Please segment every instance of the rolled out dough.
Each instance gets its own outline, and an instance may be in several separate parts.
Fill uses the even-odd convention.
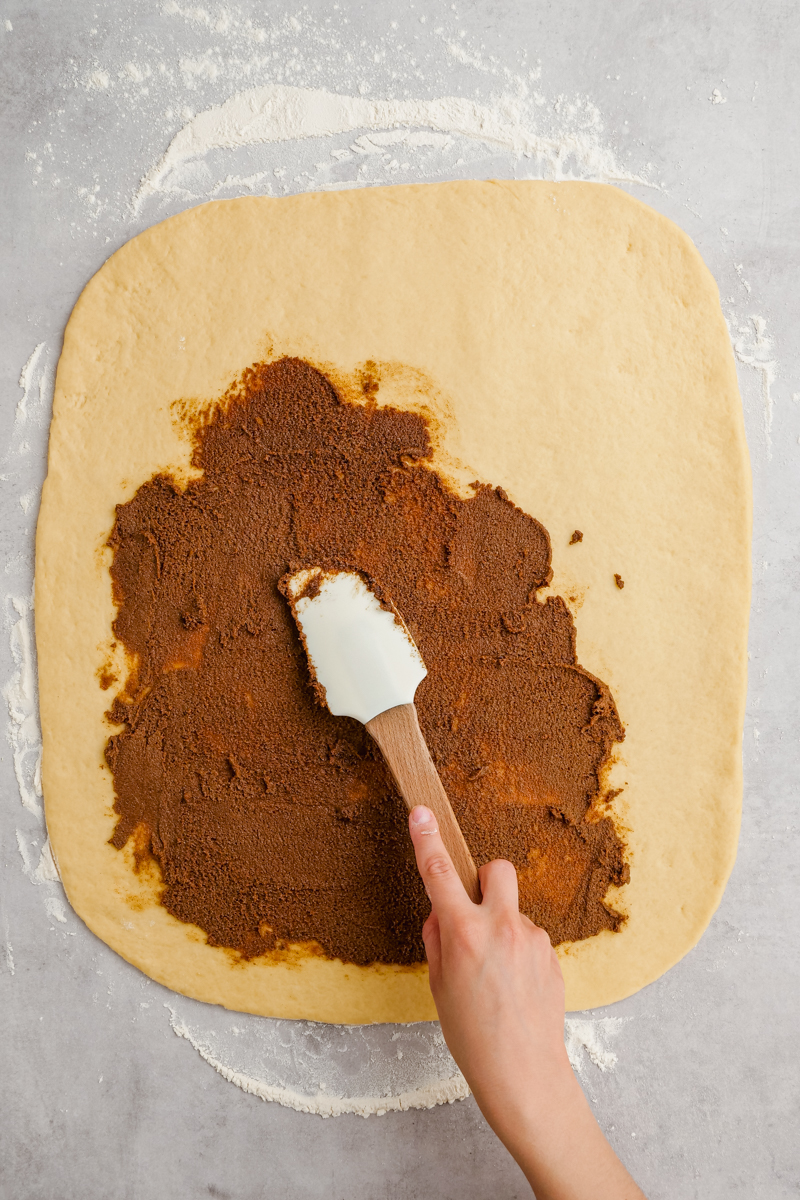
[[[576,611],[579,662],[609,684],[628,732],[606,784],[623,790],[611,808],[628,842],[632,882],[608,900],[629,915],[623,930],[560,948],[570,1010],[618,1001],[658,977],[694,945],[714,913],[733,863],[739,825],[749,579],[750,486],[742,417],[731,349],[714,282],[688,237],[667,219],[613,187],[585,184],[463,182],[209,203],[166,221],[130,241],[91,279],[70,317],[58,370],[47,474],[37,535],[36,606],[47,823],[68,898],[92,931],[142,971],[181,993],[255,1014],[351,1023],[423,1020],[435,1016],[424,967],[361,967],[323,960],[298,946],[282,960],[241,961],[157,905],[158,877],[132,871],[132,856],[107,844],[114,826],[112,778],[102,759],[111,697],[100,681],[121,651],[112,647],[108,538],[116,505],[158,470],[191,476],[188,418],[198,415],[251,363],[296,354],[322,367],[347,391],[366,369],[380,373],[379,403],[424,407],[441,435],[437,466],[461,483],[476,478],[504,487],[514,502],[543,523],[554,541],[553,589]]]

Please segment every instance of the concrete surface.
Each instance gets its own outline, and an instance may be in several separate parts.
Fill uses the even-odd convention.
[[[273,80],[377,97],[468,96],[491,106],[502,92],[517,93],[536,128],[581,119],[628,170],[660,185],[622,184],[686,228],[716,276],[735,340],[754,471],[755,539],[750,691],[744,747],[746,785],[740,855],[723,903],[699,946],[663,979],[630,1000],[587,1017],[622,1017],[615,1070],[586,1069],[584,1080],[602,1126],[652,1200],[780,1199],[800,1194],[798,759],[798,567],[800,166],[800,10],[793,1],[634,0],[365,3],[160,5],[156,0],[3,1],[0,10],[4,143],[2,173],[3,324],[0,415],[7,445],[1,479],[6,632],[0,648],[16,740],[2,748],[2,990],[0,1196],[13,1200],[195,1200],[199,1197],[350,1200],[523,1197],[530,1192],[470,1100],[430,1111],[324,1120],[263,1102],[226,1082],[170,1030],[163,1005],[170,997],[94,939],[63,903],[58,883],[33,880],[43,839],[40,818],[22,805],[12,752],[29,803],[35,805],[36,730],[15,665],[29,617],[34,526],[45,462],[49,391],[64,325],[81,287],[111,250],[160,217],[202,199],[227,170],[223,156],[198,168],[196,183],[133,216],[127,200],[188,115],[245,88]],[[360,181],[537,174],[537,162],[471,142],[457,160],[432,150],[403,166],[374,155]],[[269,169],[273,194],[348,179],[348,169],[314,175],[320,147],[285,145],[235,154],[238,174]],[[21,413],[20,370],[41,342]]]

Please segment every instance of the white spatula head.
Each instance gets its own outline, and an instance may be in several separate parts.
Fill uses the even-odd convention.
[[[280,583],[301,633],[315,680],[324,688],[326,703],[332,714],[351,716],[365,724],[384,711],[397,706],[412,703],[418,685],[427,673],[423,660],[408,630],[395,610],[386,610],[358,573],[310,567],[284,578]]]

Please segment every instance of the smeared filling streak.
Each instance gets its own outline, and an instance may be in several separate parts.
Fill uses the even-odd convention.
[[[475,483],[471,499],[459,499],[430,466],[431,444],[425,418],[388,407],[345,402],[324,375],[302,360],[287,359],[249,369],[196,435],[194,461],[204,474],[184,489],[158,474],[116,511],[111,574],[118,612],[113,631],[139,663],[110,711],[122,728],[106,745],[119,814],[112,844],[121,849],[132,837],[137,859],[155,857],[164,880],[161,902],[176,917],[204,929],[209,942],[251,958],[295,942],[316,941],[319,953],[354,963],[415,963],[425,959],[420,929],[430,907],[415,868],[403,804],[376,746],[359,722],[333,717],[316,701],[294,622],[277,585],[283,574],[309,564],[361,570],[403,615],[429,670],[416,695],[421,725],[477,864],[503,855],[519,873],[521,908],[559,944],[619,928],[622,918],[604,902],[609,885],[628,881],[622,844],[609,817],[597,816],[601,769],[624,734],[609,689],[576,663],[573,619],[560,597],[538,603],[536,594],[551,578],[548,532],[496,488]]]

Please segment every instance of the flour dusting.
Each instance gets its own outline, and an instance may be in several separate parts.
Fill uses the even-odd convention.
[[[17,577],[16,584],[5,596],[4,621],[8,634],[13,669],[2,690],[8,713],[6,733],[12,752],[14,770],[23,807],[36,817],[43,827],[41,772],[41,736],[39,727],[37,682],[33,620],[34,595],[30,573],[33,563],[23,554],[6,560],[5,573]],[[52,373],[48,368],[48,356],[45,342],[38,342],[21,369],[18,381],[22,395],[17,404],[11,439],[5,461],[19,472],[30,451],[29,428],[43,425],[48,411]],[[28,486],[16,498],[25,515],[34,509],[39,489]],[[21,583],[27,591],[18,590]]]
[[[28,402],[36,379],[42,353],[45,349],[45,342],[40,342],[35,347],[22,369],[19,379],[19,387],[24,392],[18,403],[16,413],[16,424],[24,423],[27,417]],[[43,376],[39,375],[39,386],[41,390]]]
[[[42,745],[38,709],[38,694],[34,629],[34,592],[32,582],[32,555],[31,551],[8,556],[5,565],[5,573],[11,585],[4,599],[3,615],[10,651],[11,671],[2,688],[7,711],[6,736],[12,752],[12,761],[22,809],[17,819],[16,840],[24,874],[35,885],[46,885],[42,894],[45,913],[60,925],[67,923],[66,907],[57,866],[46,832],[44,817],[41,771]],[[43,427],[49,414],[52,379],[46,343],[41,342],[36,345],[23,366],[18,380],[22,395],[17,404],[14,424],[4,464],[11,471],[2,478],[12,488],[19,479],[30,481],[31,448],[30,441],[33,432]],[[34,515],[40,489],[28,486],[17,498],[23,514]],[[9,969],[13,974],[13,956],[9,948],[6,957]]]
[[[450,1103],[467,1097],[470,1089],[448,1050],[438,1022],[397,1025],[346,1026],[235,1015],[177,997],[168,1007],[172,1032],[189,1042],[205,1061],[224,1078],[247,1093],[301,1111],[325,1117],[352,1114],[367,1116]],[[565,1041],[571,1065],[582,1076],[590,1063],[603,1072],[614,1070],[618,1058],[608,1045],[624,1025],[624,1019],[568,1018],[565,1022]]]
[[[41,737],[39,727],[33,640],[33,596],[12,596],[6,597],[10,647],[14,666],[12,676],[2,690],[10,716],[6,734],[12,750],[14,770],[23,806],[38,817],[42,814],[41,761]]]
[[[63,924],[67,922],[66,910],[63,901],[57,896],[48,896],[45,900],[45,909],[49,916],[58,922]]]
[[[774,410],[772,387],[776,378],[777,362],[773,355],[773,339],[766,334],[766,319],[758,315],[750,315],[748,325],[740,325],[732,336],[735,355],[738,361],[756,370],[760,376],[763,411],[763,427],[768,461],[772,459],[772,429]]]
[[[624,1023],[624,1018],[603,1018],[599,1019],[569,1018],[565,1022],[565,1042],[571,1065],[578,1074],[584,1074],[586,1055],[602,1073],[615,1069],[618,1060],[616,1055],[605,1043],[618,1035]]]
[[[273,195],[458,178],[583,179],[659,188],[642,147],[626,127],[612,132],[592,96],[580,93],[546,94],[542,63],[521,43],[510,58],[492,52],[492,42],[473,37],[452,5],[404,30],[402,22],[376,13],[368,36],[354,43],[350,18],[337,4],[321,10],[247,12],[237,5],[196,5],[164,0],[147,29],[119,11],[112,37],[90,39],[86,54],[66,69],[75,109],[95,132],[82,151],[66,156],[68,120],[61,107],[50,114],[27,153],[32,186],[70,191],[76,202],[70,232],[115,243],[143,218],[162,216],[203,200],[247,194]],[[124,170],[115,165],[120,136],[132,146]]]
[[[52,847],[48,836],[41,850],[38,864],[34,873],[34,877],[35,881],[40,883],[49,882],[60,882],[60,874]]]
[[[490,107],[464,97],[448,96],[430,100],[384,100],[337,94],[329,91],[272,84],[234,94],[222,103],[193,116],[174,137],[164,155],[144,177],[133,202],[135,212],[146,198],[162,191],[181,191],[186,186],[175,178],[182,167],[214,150],[333,136],[362,130],[387,131],[390,135],[358,137],[349,149],[356,154],[380,154],[387,145],[448,147],[456,137],[486,144],[514,156],[536,160],[550,179],[572,177],[565,167],[570,159],[580,171],[602,181],[623,181],[647,184],[643,176],[626,171],[596,135],[599,113],[588,108],[588,121],[563,130],[559,135],[543,135],[526,125],[522,100],[502,96]],[[412,130],[437,132],[442,140],[433,140],[430,133],[393,136],[392,130]],[[342,162],[342,151],[335,156]]]
[[[187,1040],[207,1063],[224,1078],[246,1092],[296,1110],[325,1117],[353,1114],[365,1117],[456,1102],[469,1096],[469,1087],[449,1053],[437,1022],[425,1022],[406,1026],[386,1025],[349,1026],[256,1017],[216,1010],[176,997],[174,1004],[167,1005],[174,1034]]]

